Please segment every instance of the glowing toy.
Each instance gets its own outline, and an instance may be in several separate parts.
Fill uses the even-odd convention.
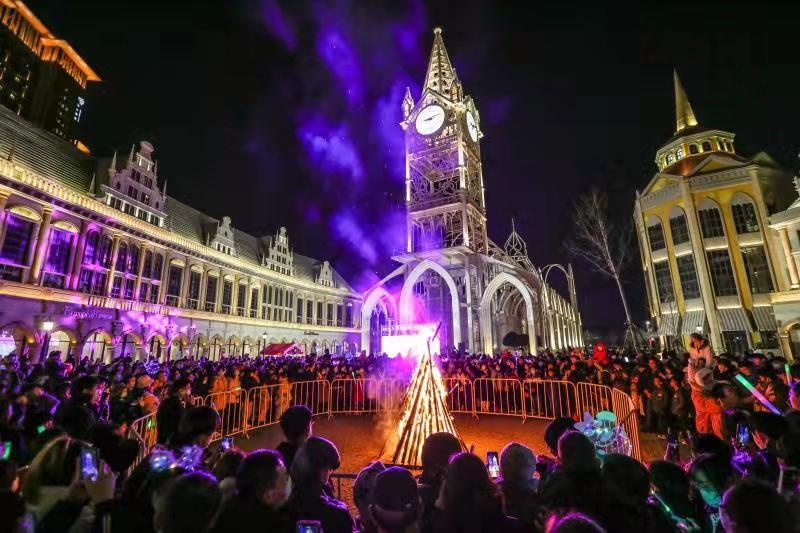
[[[775,414],[781,415],[781,411],[773,404],[759,391],[745,378],[741,375],[735,375],[736,379],[755,397],[759,400],[761,404]]]
[[[575,429],[587,436],[593,443],[599,456],[603,456],[612,453],[617,453],[630,455],[632,451],[632,446],[629,438],[623,428],[617,424],[616,416],[612,412],[606,411],[601,411],[594,417],[589,413],[585,411],[583,421],[579,422],[574,425]]]

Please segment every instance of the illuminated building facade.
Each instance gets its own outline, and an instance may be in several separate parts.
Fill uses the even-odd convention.
[[[252,236],[232,226],[231,218],[215,219],[167,195],[165,180],[159,176],[151,144],[142,141],[123,157],[96,159],[67,142],[26,122],[8,109],[0,109],[0,354],[28,353],[34,358],[53,350],[106,360],[121,356],[172,358],[187,356],[255,355],[268,343],[296,342],[305,352],[356,352],[359,348],[360,297],[326,261],[318,261],[295,252],[285,227],[268,236]]]
[[[35,124],[71,142],[76,142],[76,130],[84,111],[86,83],[101,81],[98,76],[67,42],[54,36],[23,2],[16,0],[0,0],[0,103]]]
[[[651,317],[656,327],[654,335],[660,337],[663,347],[688,347],[688,336],[695,332],[707,333],[715,351],[741,352],[747,349],[759,349],[776,353],[781,351],[771,293],[789,289],[790,281],[781,264],[781,246],[769,226],[769,216],[785,208],[791,187],[790,175],[763,151],[749,158],[736,152],[733,133],[699,125],[680,80],[675,72],[676,128],[674,136],[657,151],[655,161],[659,170],[635,200],[634,215]]]
[[[416,102],[408,89],[402,104],[406,152],[406,173],[407,243],[392,257],[402,265],[366,293],[362,313],[362,346],[378,351],[382,332],[398,324],[441,323],[441,349],[463,348],[472,352],[494,353],[503,348],[503,340],[509,332],[527,336],[526,348],[532,351],[545,347],[557,349],[582,345],[582,335],[571,269],[558,266],[566,275],[570,295],[565,299],[545,283],[550,268],[538,269],[529,260],[525,243],[514,230],[502,249],[488,238],[480,148],[480,118],[474,101],[465,93],[443,43],[441,30],[437,28],[422,93]]]

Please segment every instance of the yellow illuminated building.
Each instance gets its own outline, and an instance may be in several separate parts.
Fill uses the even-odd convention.
[[[762,151],[749,158],[736,152],[733,133],[703,126],[698,121],[676,71],[674,75],[676,114],[676,133],[657,151],[655,160],[658,171],[644,189],[636,195],[634,215],[651,318],[662,347],[677,348],[688,346],[688,336],[696,331],[707,334],[716,352],[740,352],[755,349],[776,354],[781,351],[771,293],[788,289],[791,283],[786,269],[781,267],[783,255],[777,235],[769,227],[769,216],[787,207],[791,185],[790,174]]]

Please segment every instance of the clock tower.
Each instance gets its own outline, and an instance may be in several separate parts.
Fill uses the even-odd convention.
[[[472,98],[464,95],[463,88],[444,46],[440,28],[434,29],[434,42],[420,99],[415,103],[408,88],[403,101],[403,121],[401,125],[405,132],[406,157],[405,161],[406,183],[405,197],[407,212],[407,254],[413,254],[450,249],[486,253],[488,245],[480,148],[481,131],[478,111]]]

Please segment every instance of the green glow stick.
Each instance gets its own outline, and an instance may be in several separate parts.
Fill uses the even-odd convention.
[[[748,381],[740,374],[735,376],[738,381],[752,394],[760,401],[762,405],[774,413],[780,415],[781,413],[775,405],[773,404],[759,391]]]

